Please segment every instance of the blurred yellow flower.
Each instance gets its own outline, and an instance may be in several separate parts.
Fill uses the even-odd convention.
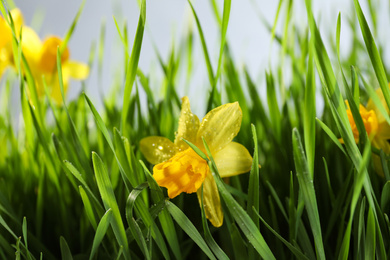
[[[252,163],[252,158],[247,149],[240,144],[232,141],[240,129],[242,118],[242,112],[238,102],[223,105],[212,110],[205,116],[201,123],[196,115],[192,114],[188,97],[183,97],[178,130],[173,143],[168,138],[153,136],[142,139],[140,143],[140,150],[148,161],[153,164],[156,164],[153,169],[153,176],[159,185],[168,188],[168,197],[173,198],[183,192],[190,193],[197,192],[199,203],[201,203],[201,186],[203,186],[204,205],[206,216],[215,227],[221,226],[223,222],[223,215],[218,190],[216,184],[208,166],[207,162],[194,152],[183,140],[183,138],[194,144],[203,151],[205,151],[203,144],[202,137],[204,138],[209,147],[221,176],[222,177],[229,177],[250,171]]]
[[[48,36],[43,43],[34,30],[29,27],[24,25],[23,15],[19,9],[12,9],[11,15],[14,22],[16,34],[18,40],[22,31],[21,42],[22,51],[25,57],[33,77],[36,83],[37,92],[39,96],[44,96],[44,92],[43,75],[49,90],[51,97],[58,103],[62,103],[62,101],[56,65],[57,55],[57,48],[62,44],[62,40],[55,36]],[[12,30],[6,21],[0,16],[0,78],[7,66],[15,66],[13,57],[12,46]],[[69,59],[70,55],[68,47],[61,54],[61,59],[64,89],[66,94],[70,78],[82,80],[88,77],[89,69],[86,64],[73,61]]]
[[[386,120],[384,116],[375,105],[371,98],[369,100],[366,107],[360,104],[359,107],[359,111],[369,138],[373,147],[383,151],[386,154],[390,154],[390,145],[388,141],[390,138],[390,126]],[[348,117],[356,143],[359,141],[359,135],[358,130],[352,115],[348,102],[346,101],[348,107],[347,112]],[[382,176],[384,175],[381,163],[380,156],[373,154],[373,162],[376,170],[378,174]],[[387,114],[389,114],[389,108],[388,108],[383,95],[382,91],[379,87],[376,91],[376,93],[381,101],[382,105],[386,108]],[[341,138],[340,140],[342,143],[343,141]]]

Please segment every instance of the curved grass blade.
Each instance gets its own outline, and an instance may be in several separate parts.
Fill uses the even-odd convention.
[[[284,244],[285,244],[288,249],[298,258],[296,259],[306,259],[308,260],[309,258],[303,254],[300,250],[286,240],[275,231],[256,211],[255,213],[257,216],[270,231]]]
[[[255,214],[260,211],[259,210],[259,200],[260,194],[259,196],[260,190],[259,183],[259,167],[260,167],[258,163],[259,159],[258,158],[258,142],[256,130],[255,126],[252,123],[251,128],[253,137],[254,147],[254,151],[251,171],[250,172],[248,188],[248,197],[247,210],[248,214],[254,222],[258,230],[259,228],[259,221]]]
[[[126,217],[132,234],[144,255],[147,259],[151,259],[150,250],[147,246],[144,236],[138,224],[135,220],[133,216],[133,209],[135,205],[139,209],[141,200],[136,200],[141,193],[145,188],[149,187],[149,183],[142,183],[133,189],[129,195],[126,204]],[[157,226],[149,212],[147,211],[141,218],[145,224],[145,225],[151,232],[152,236],[162,253],[165,259],[170,259],[169,253],[164,240]]]
[[[130,259],[130,253],[126,234],[119,209],[112,186],[107,170],[100,157],[93,151],[92,156],[93,165],[95,172],[96,180],[103,202],[105,209],[107,210],[111,208],[113,212],[113,220],[111,221],[111,225],[118,243],[118,244],[124,248],[123,252],[125,259]]]
[[[64,237],[63,238],[61,235],[60,240],[61,256],[63,260],[73,260],[72,254],[66,241]]]
[[[112,210],[110,209],[108,209],[103,216],[100,221],[97,227],[90,255],[89,260],[92,260],[97,251],[98,248],[106,233],[111,221],[112,217]]]
[[[169,201],[168,200],[164,203],[166,203],[166,207],[167,209],[170,213],[177,223],[187,234],[200,248],[207,256],[209,259],[216,260],[216,259],[204,240],[195,227],[182,211],[175,205]]]
[[[325,259],[325,253],[323,245],[321,228],[316,196],[313,184],[313,180],[311,177],[304,152],[301,142],[300,136],[298,131],[295,127],[293,130],[293,145],[294,159],[298,180],[305,204],[313,234],[316,247],[317,257],[320,259]]]
[[[126,218],[129,225],[130,230],[137,243],[140,248],[146,259],[151,259],[151,255],[150,254],[144,237],[141,230],[140,229],[133,216],[133,208],[136,200],[138,196],[144,189],[148,187],[148,183],[143,183],[133,189],[129,195],[126,204]]]
[[[309,172],[313,179],[314,171],[315,147],[316,108],[316,100],[315,93],[316,89],[314,72],[313,61],[313,44],[310,44],[309,51],[308,70],[306,76],[305,96],[304,107],[304,119],[303,123],[304,129],[304,140],[307,160]]]

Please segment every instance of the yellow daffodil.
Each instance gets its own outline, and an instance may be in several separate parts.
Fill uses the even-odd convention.
[[[375,105],[373,101],[370,98],[366,107],[360,104],[359,107],[359,111],[363,121],[365,129],[373,147],[383,151],[386,154],[390,154],[390,145],[388,141],[390,138],[390,126],[386,120],[384,116]],[[346,102],[348,107],[347,112],[348,117],[356,143],[359,141],[359,133],[347,101]],[[384,176],[380,158],[378,155],[373,154],[373,162],[376,170],[379,175]],[[386,110],[389,115],[389,110],[386,103],[381,89],[380,88],[376,90],[376,93],[380,99],[382,104],[386,109]]]
[[[19,9],[12,9],[11,15],[14,22],[17,39],[22,31],[21,39],[22,38],[21,44],[22,50],[36,84],[37,91],[39,96],[44,96],[44,91],[43,76],[46,83],[49,88],[49,92],[52,98],[58,103],[62,102],[56,65],[57,55],[57,48],[62,44],[62,40],[55,36],[48,36],[43,43],[34,30],[27,26],[23,26],[24,22],[23,16]],[[12,31],[10,27],[4,19],[0,16],[0,78],[4,70],[9,66],[14,66],[12,47]],[[89,73],[89,69],[86,64],[73,61],[69,59],[70,55],[68,47],[62,53],[61,60],[64,88],[66,94],[70,78],[82,80],[86,78]]]
[[[34,65],[30,68],[36,80],[38,93],[41,97],[44,93],[44,88],[42,76],[44,76],[45,83],[50,87],[51,93],[51,97],[60,104],[62,100],[57,70],[57,49],[61,46],[62,40],[58,37],[54,36],[50,36],[45,39],[45,41],[35,50]],[[61,61],[64,91],[66,94],[68,87],[70,78],[81,80],[85,79],[89,73],[89,69],[86,64],[70,60],[70,53],[68,47],[61,53]]]
[[[182,98],[182,107],[179,121],[179,125],[174,142],[166,138],[162,137],[153,136],[142,139],[140,143],[141,152],[150,163],[156,164],[153,169],[153,176],[159,185],[168,188],[168,197],[173,198],[183,192],[190,193],[196,192],[200,203],[201,201],[201,187],[203,183],[204,204],[206,216],[215,227],[221,226],[223,222],[223,217],[218,190],[215,182],[206,161],[193,151],[183,140],[184,139],[194,144],[203,151],[205,151],[203,144],[202,137],[204,138],[209,147],[221,177],[229,177],[250,171],[252,163],[252,158],[247,149],[240,144],[232,141],[240,129],[242,118],[242,112],[238,102],[223,105],[212,110],[203,118],[202,123],[191,111],[188,97]]]

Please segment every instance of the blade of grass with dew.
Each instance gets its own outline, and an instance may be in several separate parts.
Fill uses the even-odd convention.
[[[373,37],[365,17],[361,8],[358,0],[354,0],[355,9],[359,22],[361,30],[366,47],[368,53],[373,67],[384,96],[387,106],[390,107],[390,91],[388,86],[388,82],[383,64],[380,55],[376,46],[375,41]]]
[[[72,254],[66,241],[64,237],[62,235],[60,238],[60,242],[61,256],[63,260],[73,260]]]
[[[300,137],[299,133],[297,129],[293,129],[293,145],[294,159],[298,180],[305,204],[306,209],[309,219],[310,225],[312,229],[314,239],[316,247],[317,257],[320,259],[325,259],[325,253],[323,245],[322,235],[317,203],[316,196],[313,183],[308,167],[304,151],[302,146]]]
[[[144,31],[145,24],[146,20],[146,0],[142,0],[140,13],[139,20],[136,33],[130,58],[126,73],[126,79],[124,91],[123,102],[123,106],[121,124],[121,129],[124,136],[128,135],[129,131],[126,126],[127,117],[130,103],[130,98],[132,89],[137,71],[140,54],[141,50]]]
[[[220,260],[224,259],[225,260],[229,259],[229,258],[222,249],[221,249],[212,236],[208,226],[206,215],[204,208],[204,198],[203,185],[202,183],[201,192],[201,213],[202,223],[204,234],[205,240],[209,247],[216,257]]]
[[[175,205],[169,201],[167,199],[166,201],[166,207],[169,212],[176,222],[187,234],[200,248],[207,256],[210,259],[216,260],[215,256],[213,254],[207,244],[199,233],[195,227],[182,211]]]
[[[179,241],[172,218],[168,211],[165,208],[158,216],[162,228],[165,236],[177,260],[178,259],[182,259],[181,249],[180,248]],[[152,192],[152,198],[154,203],[158,203],[165,200],[165,198],[161,189],[143,162],[144,161],[139,161],[143,169],[148,182]]]
[[[96,179],[98,186],[103,202],[105,208],[107,211],[110,207],[113,212],[113,218],[111,222],[111,225],[118,243],[118,244],[124,248],[123,251],[125,259],[130,259],[130,253],[127,239],[121,216],[118,205],[116,201],[114,192],[108,175],[107,170],[101,159],[97,154],[93,152],[92,155],[93,163]]]
[[[95,235],[93,241],[91,252],[89,258],[89,260],[92,260],[94,256],[97,252],[98,248],[104,237],[110,224],[112,217],[112,210],[110,209],[108,209],[103,216],[99,222],[98,226],[97,226]]]

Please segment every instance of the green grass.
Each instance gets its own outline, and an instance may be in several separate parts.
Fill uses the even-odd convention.
[[[21,48],[20,38],[12,37],[15,69],[9,69],[0,81],[0,259],[173,259],[385,259],[390,257],[390,191],[389,154],[372,146],[359,113],[359,104],[365,105],[370,97],[389,123],[390,118],[386,111],[390,104],[387,70],[382,60],[386,46],[376,41],[379,27],[375,1],[368,1],[369,14],[362,11],[358,0],[351,1],[355,14],[349,21],[352,45],[345,55],[340,55],[340,41],[345,38],[341,24],[344,14],[339,14],[336,27],[322,33],[313,14],[310,0],[306,0],[307,27],[297,28],[294,1],[279,1],[274,20],[269,24],[262,17],[273,44],[280,52],[279,60],[273,61],[276,65],[261,71],[261,81],[233,59],[229,41],[229,20],[232,1],[226,0],[219,7],[217,1],[210,1],[219,29],[220,41],[216,50],[207,46],[203,29],[205,25],[195,5],[188,1],[195,27],[183,35],[181,44],[173,44],[166,61],[156,50],[156,60],[164,74],[158,87],[152,84],[160,79],[151,72],[142,71],[138,66],[142,48],[148,6],[154,3],[139,0],[140,12],[136,35],[128,35],[127,26],[122,27],[115,21],[118,37],[123,45],[123,81],[113,82],[109,95],[103,98],[103,105],[100,109],[88,95],[88,81],[83,83],[83,91],[73,101],[65,98],[61,72],[59,77],[64,105],[56,105],[47,95],[40,100],[35,89],[34,79]],[[224,180],[220,178],[211,153],[206,148],[206,154],[194,147],[208,162],[218,188],[224,214],[224,224],[219,228],[213,227],[205,216],[203,203],[199,205],[195,194],[183,194],[169,200],[165,188],[160,188],[152,176],[153,169],[140,152],[139,143],[142,138],[153,135],[174,138],[180,112],[179,80],[184,77],[188,83],[195,78],[193,68],[195,47],[199,49],[207,87],[202,104],[207,111],[225,103],[239,101],[243,116],[241,129],[235,140],[246,146],[254,158],[250,172]],[[106,23],[102,23],[99,45],[92,43],[89,65],[98,67],[99,75],[102,71]],[[361,138],[355,143],[346,111],[344,100],[348,101]],[[84,7],[83,2],[58,51],[58,58],[71,37]],[[384,172],[383,178],[376,173],[372,157],[373,153],[378,155]],[[20,88],[21,96],[17,105],[9,101],[15,87]],[[20,124],[15,126],[12,114],[14,107],[21,108]],[[379,87],[384,91],[385,104],[374,92]],[[324,112],[318,115],[316,103],[324,101]],[[6,6],[1,3],[0,10],[4,17],[8,17]],[[325,42],[331,42],[336,48],[327,49]],[[266,86],[266,95],[261,95],[260,86]],[[324,37],[330,30],[334,36]],[[57,69],[61,71],[61,62],[57,62]],[[13,20],[6,18],[13,28]]]

